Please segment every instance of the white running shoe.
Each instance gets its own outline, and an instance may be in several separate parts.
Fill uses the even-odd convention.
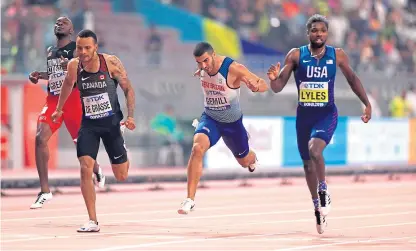
[[[324,191],[322,191],[318,192],[320,203],[320,213],[325,217],[328,215],[331,209],[331,201],[330,194],[328,190]]]
[[[178,213],[181,214],[187,214],[192,211],[193,211],[195,206],[195,202],[192,199],[188,198],[182,202],[181,205],[180,209],[178,209]]]
[[[317,231],[319,234],[323,234],[327,226],[327,222],[325,216],[322,216],[322,215],[319,210],[316,210],[315,213],[316,223],[316,227]]]
[[[105,186],[106,177],[103,175],[101,167],[99,167],[98,173],[93,173],[93,180],[96,186],[100,188],[104,188]]]
[[[51,192],[47,193],[43,192],[39,192],[36,200],[30,207],[30,209],[35,209],[42,208],[44,203],[47,201],[51,200],[53,196]]]
[[[98,232],[100,231],[100,227],[99,226],[97,221],[97,223],[91,220],[90,220],[81,227],[76,231],[79,232]]]

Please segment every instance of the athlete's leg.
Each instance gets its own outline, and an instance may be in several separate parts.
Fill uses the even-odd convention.
[[[119,125],[111,127],[108,132],[104,133],[101,137],[103,141],[103,144],[107,152],[109,158],[112,164],[112,168],[115,178],[119,181],[125,181],[128,176],[129,164],[130,164],[128,159],[127,152],[124,139]]]
[[[36,165],[40,181],[41,191],[38,195],[36,201],[32,204],[30,208],[33,209],[42,208],[44,203],[52,198],[52,194],[50,191],[48,183],[48,170],[49,152],[48,143],[51,137],[56,130],[60,127],[62,123],[62,119],[54,123],[51,118],[52,113],[55,111],[56,103],[50,100],[45,105],[42,110],[38,118],[37,129],[35,141],[35,153]]]
[[[243,124],[241,117],[238,121],[232,123],[226,124],[222,124],[219,126],[221,135],[223,138],[224,142],[231,151],[235,157],[237,161],[242,167],[247,168],[247,166],[252,173],[255,170],[256,156],[255,152],[250,148],[248,143],[249,139],[248,133]]]
[[[53,134],[51,129],[49,125],[45,123],[38,123],[37,128],[35,143],[36,145],[35,149],[36,165],[39,177],[40,184],[41,188],[41,192],[49,193],[50,191],[48,184],[48,169],[49,153],[48,142]]]
[[[202,133],[195,133],[193,140],[193,144],[190,157],[188,162],[187,169],[187,198],[194,200],[198,184],[202,175],[203,167],[203,158],[206,152],[210,147],[210,142],[209,138],[206,134]]]
[[[67,129],[71,136],[75,144],[77,142],[78,134],[79,130],[81,126],[82,116],[82,105],[80,101],[80,94],[78,90],[74,89],[71,93],[66,103],[63,108],[64,113],[62,117]],[[96,183],[98,187],[103,188],[105,185],[105,178],[99,165],[98,161],[95,161],[93,171]]]
[[[78,229],[78,232],[96,232],[100,230],[98,225],[96,211],[96,195],[95,191],[92,177],[94,164],[97,156],[100,142],[100,133],[90,128],[81,127],[77,141],[77,155],[80,163],[81,171],[81,189],[87,209],[90,221],[82,227]]]
[[[323,233],[326,226],[326,222],[325,218],[321,216],[320,211],[319,212],[320,207],[318,191],[318,181],[315,168],[314,163],[311,159],[309,154],[309,150],[308,141],[310,140],[311,130],[312,130],[307,121],[311,119],[298,116],[296,120],[297,141],[298,147],[299,152],[302,160],[305,174],[305,178],[311,195],[314,208],[314,213],[316,221],[316,228],[318,233],[321,234]]]
[[[298,148],[299,153],[302,160],[305,174],[305,178],[312,198],[315,209],[319,208],[317,188],[318,185],[316,173],[315,166],[314,166],[309,154],[308,141],[310,140],[311,128],[308,123],[309,118],[304,118],[300,116],[297,116],[296,121],[297,142]]]
[[[313,127],[311,135],[311,139],[309,142],[309,154],[313,163],[315,167],[319,184],[318,185],[318,193],[320,201],[320,210],[324,217],[329,213],[331,203],[325,177],[325,161],[323,156],[323,152],[325,148],[330,142],[337,126],[338,118],[337,110],[335,107],[331,112],[316,123]]]
[[[220,138],[219,131],[217,127],[216,122],[209,117],[203,114],[199,123],[195,131],[192,149],[187,168],[187,199],[182,203],[181,207],[177,212],[181,214],[186,214],[193,209],[194,205],[195,205],[194,201],[198,184],[202,175],[203,167],[203,158],[208,149],[216,144]]]
[[[325,162],[323,156],[323,151],[325,148],[327,144],[325,141],[320,138],[316,138],[314,137],[312,138],[311,138],[308,144],[308,149],[311,160],[315,167],[317,178],[321,184],[325,182]]]

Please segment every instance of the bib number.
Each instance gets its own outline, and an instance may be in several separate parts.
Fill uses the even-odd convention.
[[[59,95],[64,81],[65,80],[66,72],[64,71],[60,71],[62,72],[57,72],[49,75],[49,79],[48,83],[49,87],[49,91],[52,95],[56,96]]]
[[[299,87],[299,102],[302,106],[315,107],[325,107],[327,104],[329,99],[328,84],[327,82],[302,82]]]
[[[108,94],[109,93],[104,93],[100,94],[86,97],[83,97],[84,110],[85,114],[84,116],[89,119],[98,119],[108,117],[114,114],[113,113],[113,112],[110,100]]]
[[[205,108],[211,110],[217,111],[221,111],[229,109],[230,105],[226,97],[205,97]]]

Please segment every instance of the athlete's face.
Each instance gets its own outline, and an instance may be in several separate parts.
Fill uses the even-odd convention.
[[[214,66],[214,62],[215,52],[210,53],[206,52],[204,54],[198,57],[195,57],[196,62],[197,62],[199,70],[200,69],[202,69],[209,74],[213,73]]]
[[[93,58],[96,53],[98,49],[98,45],[92,37],[80,38],[82,37],[77,37],[76,44],[76,49],[77,55],[81,61],[82,62],[88,62]]]
[[[57,19],[54,27],[54,32],[56,36],[65,36],[69,35],[73,33],[73,27],[72,23],[68,18],[64,17],[61,17]]]
[[[321,48],[325,45],[327,38],[328,34],[328,30],[325,23],[323,22],[314,22],[308,32],[308,36],[310,41],[311,46],[314,48]]]

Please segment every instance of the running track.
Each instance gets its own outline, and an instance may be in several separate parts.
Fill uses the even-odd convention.
[[[328,218],[329,226],[323,235],[316,234],[312,205],[305,182],[299,178],[291,180],[293,185],[280,185],[280,179],[266,179],[250,180],[252,187],[239,187],[239,181],[210,182],[205,184],[209,187],[197,192],[196,210],[188,216],[178,215],[176,211],[185,194],[187,184],[161,184],[165,190],[149,191],[150,184],[138,185],[120,185],[114,186],[115,191],[107,193],[102,192],[97,194],[97,207],[101,232],[82,234],[76,232],[77,228],[88,220],[83,200],[78,188],[66,188],[42,209],[29,211],[29,206],[35,200],[36,190],[7,191],[14,196],[2,197],[1,226],[1,250],[85,250],[89,251],[148,250],[354,250],[416,250],[416,175],[402,175],[400,181],[389,181],[385,175],[377,176],[368,176],[366,183],[353,183],[351,177],[330,177],[329,186],[332,196],[333,205],[331,213]]]

